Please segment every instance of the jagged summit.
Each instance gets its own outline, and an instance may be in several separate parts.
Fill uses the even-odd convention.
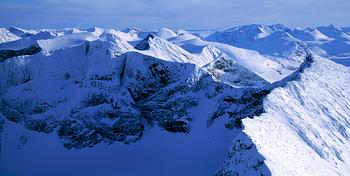
[[[154,35],[153,34],[149,34],[149,35],[136,45],[134,48],[140,50],[149,50],[150,48],[149,41],[150,39],[154,39]]]

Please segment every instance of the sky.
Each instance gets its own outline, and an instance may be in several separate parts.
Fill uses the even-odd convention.
[[[144,29],[157,29],[163,27],[167,27],[173,29],[224,29],[239,25],[252,24],[275,24],[280,23],[292,27],[312,27],[333,24],[341,27],[346,26],[350,26],[350,0],[0,0],[0,27],[7,27],[14,26],[18,27],[35,29],[44,28],[85,27],[90,27],[97,26],[107,28],[116,28],[120,29],[128,27],[136,27]]]

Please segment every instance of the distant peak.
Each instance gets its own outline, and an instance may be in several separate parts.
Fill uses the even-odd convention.
[[[150,39],[154,39],[156,37],[152,34],[148,34],[146,38],[144,38],[141,42],[137,44],[134,48],[140,50],[149,50],[150,48],[149,41]]]
[[[26,37],[32,35],[39,33],[38,32],[34,30],[28,30],[16,27],[9,27],[7,30],[16,35],[22,37]]]
[[[97,36],[101,35],[104,31],[104,29],[97,27],[93,27],[88,29],[85,31],[91,32],[93,34]]]
[[[250,24],[246,25],[236,26],[225,30],[222,32],[228,32],[241,30],[254,29],[258,29],[260,27],[265,27],[264,25],[258,24]]]
[[[171,30],[167,28],[162,28],[158,30],[156,34],[158,36],[161,38],[166,39],[166,40],[170,38],[176,37],[177,35],[176,33]]]
[[[186,30],[180,29],[176,31],[176,34],[179,35],[187,34],[188,32]]]
[[[341,29],[337,27],[333,24],[326,26],[321,26],[316,28],[318,29],[322,29],[335,30],[341,30]]]
[[[139,32],[142,30],[136,27],[129,27],[121,31],[126,33],[135,32]]]
[[[274,31],[289,31],[290,29],[284,25],[282,24],[274,24],[269,26],[268,27]]]

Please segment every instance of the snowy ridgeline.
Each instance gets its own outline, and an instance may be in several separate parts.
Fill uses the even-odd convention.
[[[322,58],[315,58],[308,68],[307,68],[293,80],[280,87],[274,88],[264,101],[264,107],[265,113],[253,118],[244,119],[242,123],[244,127],[242,136],[237,136],[231,150],[229,158],[221,169],[221,173],[240,173],[244,176],[249,170],[242,174],[241,170],[247,166],[256,166],[262,163],[263,159],[270,173],[274,175],[348,175],[350,172],[349,161],[350,163],[350,143],[349,139],[350,129],[350,76],[350,69]],[[251,151],[247,154],[246,145],[250,146],[255,145],[257,149],[249,149],[256,153],[260,153],[254,155],[260,162],[251,162]],[[241,166],[237,171],[237,165]],[[237,158],[244,158],[237,161]]]
[[[57,150],[57,143],[63,142],[63,146],[78,153],[91,147],[91,157],[106,149],[97,149],[97,153],[92,152],[98,146],[115,143],[123,153],[112,150],[121,158],[107,161],[114,162],[124,160],[129,156],[136,160],[145,161],[144,157],[132,153],[142,153],[143,149],[153,145],[162,149],[152,150],[154,157],[140,172],[152,174],[152,165],[159,165],[172,150],[175,155],[169,155],[171,166],[161,165],[168,169],[160,170],[157,175],[261,175],[350,175],[350,153],[349,147],[350,125],[350,115],[349,68],[334,63],[322,57],[337,58],[346,63],[350,47],[346,44],[348,33],[346,29],[332,26],[313,29],[289,29],[281,25],[266,26],[262,25],[249,25],[214,33],[205,38],[199,34],[182,30],[174,32],[168,29],[161,29],[157,31],[144,31],[134,28],[121,31],[96,28],[87,29],[25,30],[17,28],[1,29],[0,60],[0,103],[1,121],[4,125],[3,140],[9,143],[16,134],[13,122],[22,125],[25,129],[16,148],[23,150],[23,155],[16,160],[11,154],[16,152],[10,144],[3,148],[1,163],[5,174],[37,173],[35,169],[29,170],[25,167],[14,170],[15,162],[30,160],[25,153],[36,153],[35,148],[41,143],[29,141],[40,141],[40,137],[28,130],[59,137],[45,140],[52,150]],[[136,171],[131,172],[129,165],[118,169],[120,174],[139,175]],[[326,48],[335,46],[339,49],[335,54]],[[48,156],[38,161],[36,165],[48,161]],[[61,152],[67,158],[74,158],[71,153]],[[121,147],[119,143],[128,144],[129,149]],[[61,175],[67,172],[62,167]],[[159,137],[165,143],[155,140]],[[226,141],[232,141],[231,148]],[[229,147],[228,158],[224,161]],[[113,171],[106,169],[106,174]],[[101,168],[91,167],[97,171]],[[94,175],[94,171],[86,174]],[[65,161],[61,156],[59,161]]]

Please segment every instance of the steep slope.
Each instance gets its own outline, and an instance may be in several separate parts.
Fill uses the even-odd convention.
[[[235,60],[241,65],[252,71],[264,79],[271,83],[278,81],[284,78],[290,74],[298,68],[302,62],[305,57],[307,53],[304,48],[300,48],[301,52],[300,54],[298,53],[295,54],[296,58],[285,58],[281,59],[269,56],[262,55],[256,51],[240,48],[235,47],[230,45],[224,44],[217,42],[210,43]]]
[[[0,62],[3,62],[8,59],[20,56],[24,56],[33,55],[42,51],[42,50],[39,46],[35,46],[36,45],[27,48],[16,50],[0,50]]]
[[[350,34],[345,31],[343,31],[343,29],[331,25],[329,26],[322,26],[317,28],[317,31],[318,30],[329,37],[333,39],[332,40],[328,42],[324,42],[318,46],[327,52],[324,56],[335,60],[336,61],[342,61],[346,60],[348,62],[344,65],[349,65],[350,61]]]
[[[17,50],[25,48],[28,48],[32,46],[38,45],[38,40],[52,39],[56,37],[57,37],[54,33],[46,31],[41,31],[36,34],[26,37],[22,38],[18,40],[0,44],[0,50]]]
[[[349,111],[350,103],[350,78],[349,80],[350,69],[322,58],[315,58],[308,68],[304,69],[302,73],[297,74],[294,81],[288,82],[284,86],[274,89],[266,98],[264,102],[264,107],[265,113],[252,119],[243,119],[244,130],[243,131],[256,146],[258,150],[253,152],[258,152],[266,159],[265,163],[273,175],[348,175],[350,172],[349,158],[350,159],[349,137],[350,117]],[[231,157],[226,164],[223,170],[235,170],[235,157]],[[236,151],[235,144],[231,150]],[[331,68],[332,72],[328,72]]]
[[[317,29],[308,28],[306,29],[296,28],[290,32],[291,34],[292,35],[300,40],[305,41],[314,42],[318,43],[324,41],[330,41],[334,39],[330,37],[329,37],[322,33]]]
[[[189,133],[192,119],[188,115],[188,110],[198,104],[198,98],[196,92],[202,84],[207,85],[207,90],[214,89],[217,84],[212,80],[211,76],[193,64],[187,63],[169,62],[135,52],[129,52],[122,55],[112,55],[119,49],[118,44],[107,41],[94,41],[83,45],[56,51],[48,56],[41,53],[31,56],[15,58],[7,60],[1,64],[1,111],[5,117],[17,123],[23,123],[26,128],[43,133],[57,132],[67,148],[82,148],[95,145],[101,142],[111,143],[118,141],[125,143],[133,143],[140,139],[146,126],[152,126],[156,124],[160,127],[170,132]]]
[[[205,67],[213,76],[222,81],[224,80],[232,85],[241,86],[255,85],[256,86],[262,86],[281,79],[292,72],[292,70],[287,70],[269,58],[264,57],[253,51],[237,48],[232,46],[214,42],[210,42],[204,41],[193,35],[184,31],[176,37],[171,38],[170,41],[186,50],[196,57],[196,64],[201,67]],[[225,71],[231,72],[226,74]],[[253,60],[250,58],[254,58],[254,63]]]
[[[6,29],[4,28],[0,28],[0,43],[3,43],[13,41],[20,39],[21,38],[16,35],[12,33]]]
[[[111,143],[118,141],[125,143],[133,143],[140,139],[146,126],[151,127],[155,124],[169,132],[190,133],[192,120],[188,113],[203,97],[211,98],[214,105],[223,101],[231,101],[226,97],[237,98],[233,112],[243,112],[252,113],[257,110],[251,107],[255,100],[250,101],[248,97],[258,91],[255,87],[267,84],[263,79],[229,59],[226,55],[221,55],[222,59],[207,66],[208,72],[193,64],[197,58],[179,47],[167,41],[151,35],[134,48],[138,50],[132,51],[112,32],[99,34],[100,39],[75,46],[69,46],[56,50],[52,50],[48,56],[44,51],[31,56],[22,56],[6,60],[1,63],[1,111],[6,118],[17,123],[23,123],[26,128],[43,133],[57,132],[64,142],[66,148],[82,148],[95,145],[101,142]],[[206,114],[205,118],[212,124],[220,113]],[[235,86],[233,87],[214,81],[213,76],[219,81],[226,81]],[[228,72],[224,79],[217,72]],[[216,51],[213,47],[205,46],[209,50]],[[222,109],[222,105],[216,105],[217,108]],[[178,60],[180,55],[183,60]],[[246,86],[250,91],[245,91]],[[235,115],[231,120],[235,121]],[[236,73],[241,75],[237,77]]]
[[[94,27],[86,29],[86,31],[91,33],[97,37],[101,35],[104,31],[104,29],[97,27]]]
[[[227,55],[223,54],[219,56],[215,60],[204,67],[214,78],[220,82],[222,82],[230,85],[236,87],[263,87],[269,84],[268,82],[256,74],[252,72],[246,68],[237,63],[236,61],[230,58]]]
[[[218,42],[210,42],[202,40],[196,37],[191,34],[183,34],[169,40],[195,55],[198,55],[199,57],[206,56],[208,61],[214,61],[217,57],[223,53],[235,61],[242,66],[253,72],[261,77],[267,81],[271,83],[278,81],[282,79],[291,73],[298,68],[301,63],[306,55],[303,48],[299,48],[299,50],[304,52],[295,52],[295,57],[289,58],[277,59],[273,57],[267,56],[262,55],[255,51],[247,49],[240,48],[230,45]]]
[[[313,28],[301,29],[295,29],[291,34],[297,38],[306,42],[313,51],[320,56],[328,58],[338,63],[348,66],[350,65],[350,35],[347,30],[347,28],[339,28],[333,25],[327,26],[322,26],[312,29]]]
[[[209,43],[202,40],[195,36],[184,31],[184,33],[182,33],[177,36],[170,39],[168,40],[171,42],[179,46],[193,55],[197,58],[196,61],[197,65],[201,67],[206,66],[206,65],[220,57],[223,53],[222,51],[221,51],[217,48]]]
[[[208,175],[213,174],[224,158],[230,135],[236,134],[225,128],[223,122],[212,117],[220,107],[220,102],[233,97],[239,99],[242,95],[242,88],[235,88],[219,82],[214,81],[211,75],[194,64],[186,62],[167,61],[167,58],[157,58],[143,54],[142,50],[130,51],[126,52],[119,40],[117,35],[105,32],[100,35],[100,39],[80,45],[67,47],[52,51],[49,56],[41,51],[35,55],[12,58],[0,63],[0,95],[1,99],[0,110],[4,117],[5,127],[5,141],[12,140],[7,135],[18,132],[19,129],[10,130],[12,125],[17,127],[26,135],[20,139],[31,141],[27,144],[21,143],[19,148],[33,147],[29,153],[36,154],[38,148],[45,146],[48,150],[59,150],[60,157],[53,156],[57,151],[44,156],[52,158],[64,158],[58,161],[81,159],[85,162],[70,163],[70,167],[85,163],[86,159],[74,155],[79,153],[85,156],[98,155],[103,157],[106,153],[96,153],[102,145],[110,152],[116,153],[111,162],[97,161],[108,165],[115,162],[120,163],[130,163],[130,158],[134,158],[138,163],[145,160],[145,155],[155,159],[148,160],[149,165],[136,169],[128,169],[133,165],[118,164],[119,170],[109,168],[100,172],[107,173],[133,173],[137,175],[147,173],[154,173],[154,166],[161,166],[166,168],[155,173],[169,175],[167,169],[174,170],[170,175]],[[7,171],[11,173],[36,173],[20,166],[14,172],[8,164],[14,161],[11,156],[15,149],[11,149],[7,144],[3,151],[7,152],[4,158],[1,171]],[[237,111],[243,111],[251,103],[243,102],[237,104]],[[34,168],[41,167],[47,160],[38,157]],[[20,157],[15,157],[16,163],[20,163],[29,160],[24,158],[23,152],[28,150],[24,149]],[[116,143],[133,144],[127,147],[116,144],[112,146],[113,150],[105,144]],[[56,169],[47,167],[60,173],[67,173],[66,168]],[[55,145],[63,145],[66,149],[85,149],[81,150],[63,150]],[[76,169],[81,173],[91,174],[84,170]],[[162,45],[153,45],[160,50]],[[58,168],[62,166],[65,162],[58,163]],[[226,126],[232,126],[230,120]],[[28,130],[33,131],[40,133],[29,133]],[[91,151],[85,148],[94,147]],[[92,165],[89,170],[98,166]],[[176,170],[179,167],[188,169]],[[148,152],[144,152],[145,148],[149,148]]]
[[[22,38],[30,36],[35,34],[39,32],[35,30],[28,30],[16,27],[11,27],[7,29],[9,30],[9,31],[17,36]]]
[[[168,61],[176,62],[189,63],[197,63],[197,59],[190,53],[178,46],[154,35],[150,34],[149,35],[137,44],[134,48],[138,50],[144,54],[148,55]]]

